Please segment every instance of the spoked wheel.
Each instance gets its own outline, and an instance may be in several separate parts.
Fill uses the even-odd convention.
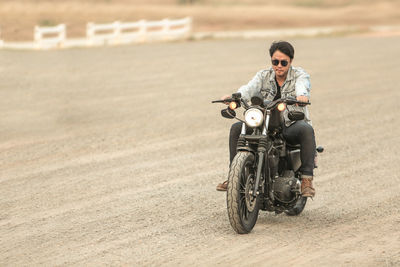
[[[300,214],[304,209],[308,198],[300,196],[296,203],[294,207],[284,212],[288,215],[291,216],[296,216]]]
[[[240,234],[249,233],[253,228],[257,220],[259,211],[258,198],[252,196],[252,192],[255,181],[254,156],[251,152],[238,152],[233,160],[231,165],[228,179],[227,202],[228,215],[231,225],[236,232]]]

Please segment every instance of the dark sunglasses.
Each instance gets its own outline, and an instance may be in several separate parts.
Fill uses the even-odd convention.
[[[280,61],[276,59],[274,60],[272,60],[272,65],[277,66],[278,66],[280,62],[282,66],[285,67],[287,66],[289,62],[286,60],[282,60]]]

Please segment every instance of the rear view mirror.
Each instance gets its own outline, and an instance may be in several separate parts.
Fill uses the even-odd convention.
[[[233,99],[240,99],[241,97],[241,93],[239,92],[237,93],[233,93],[232,96]]]
[[[288,118],[293,121],[296,121],[303,120],[305,116],[303,112],[297,111],[290,111],[288,114]]]
[[[258,95],[251,97],[251,104],[254,105],[261,106],[263,104],[263,100],[262,95],[258,96]]]
[[[221,110],[221,115],[226,118],[231,119],[232,119],[236,117],[236,113],[235,111],[228,108],[226,109]]]

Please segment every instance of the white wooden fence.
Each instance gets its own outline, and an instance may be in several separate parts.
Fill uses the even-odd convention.
[[[153,41],[158,40],[167,40],[184,39],[189,37],[192,29],[192,19],[188,16],[187,18],[176,20],[165,19],[160,21],[148,21],[142,20],[135,22],[124,23],[119,21],[109,24],[101,24],[87,23],[87,45],[118,44]]]
[[[57,47],[62,47],[65,45],[66,39],[66,28],[65,24],[59,24],[59,25],[52,27],[43,27],[35,26],[34,31],[34,42],[35,48],[40,49],[52,48]]]
[[[35,26],[34,31],[34,42],[3,42],[0,38],[0,48],[17,49],[39,49],[62,48],[87,46],[110,45],[123,44],[161,40],[168,40],[185,39],[191,37],[192,25],[192,18],[188,17],[182,19],[174,20],[166,19],[159,21],[148,21],[142,20],[135,22],[127,22],[125,23],[117,21],[109,24],[102,24],[88,23],[86,31],[87,35],[86,38],[74,39],[66,39],[66,27],[64,23],[53,27],[45,27]]]

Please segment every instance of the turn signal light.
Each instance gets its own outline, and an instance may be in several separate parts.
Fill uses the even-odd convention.
[[[283,103],[279,103],[281,104],[278,104],[277,109],[280,111],[284,111],[286,107],[287,106]]]
[[[229,107],[232,111],[233,110],[237,108],[237,103],[235,102],[230,102]]]

